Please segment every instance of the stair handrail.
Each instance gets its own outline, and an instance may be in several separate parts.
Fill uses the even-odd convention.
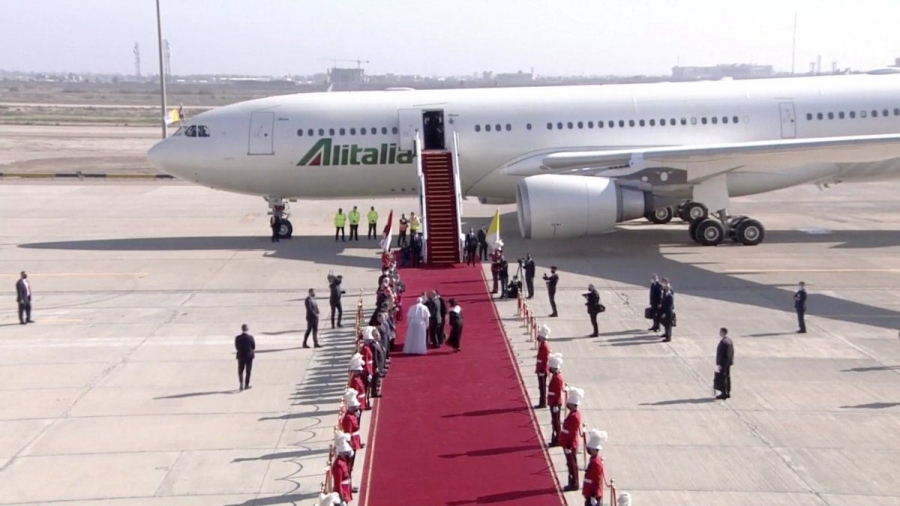
[[[419,188],[419,195],[421,230],[423,237],[422,257],[424,262],[428,263],[428,230],[427,209],[425,195],[426,190],[422,156],[420,132],[417,129],[414,143],[415,155]]]
[[[452,169],[454,179],[457,229],[457,242],[459,243],[459,236],[462,232],[462,220],[461,222],[462,201],[460,175],[458,150],[459,150],[459,133],[454,129],[452,139]],[[457,246],[457,263],[462,260],[461,256],[460,245]]]

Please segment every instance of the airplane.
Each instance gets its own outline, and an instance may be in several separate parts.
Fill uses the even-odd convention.
[[[874,72],[867,74],[765,79],[610,85],[437,90],[390,89],[381,91],[296,94],[259,99],[230,105],[199,114],[147,152],[151,163],[167,173],[208,187],[264,197],[271,211],[281,212],[292,199],[416,195],[419,189],[415,149],[452,149],[458,155],[459,192],[489,204],[516,203],[521,235],[534,239],[592,236],[614,230],[617,224],[642,217],[662,225],[676,216],[689,223],[689,236],[700,245],[714,246],[729,238],[738,244],[755,245],[764,241],[765,227],[756,219],[728,214],[729,199],[807,184],[884,181],[900,178],[900,74]],[[290,236],[293,227],[286,219],[280,234]]]

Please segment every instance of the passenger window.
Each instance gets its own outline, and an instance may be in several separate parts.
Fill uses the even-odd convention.
[[[706,117],[702,117],[701,119],[701,123],[704,125],[708,124],[706,123],[708,122]]]
[[[823,118],[823,114],[820,112],[819,114],[818,112],[816,116],[818,120],[822,120]]]
[[[360,135],[366,135],[367,128],[366,130],[365,126],[364,128],[360,128]]]
[[[889,116],[889,111],[886,109],[885,108],[882,112],[882,116],[886,117]]]
[[[860,118],[866,118],[867,116],[867,112],[865,110],[861,110],[863,111],[860,111]]]
[[[845,113],[842,111],[841,110],[838,114],[839,119],[845,119]]]
[[[809,122],[810,121],[814,118],[813,117],[812,113],[807,113],[806,118]]]
[[[495,127],[495,131],[500,132],[501,130],[501,126],[500,124],[496,124]]]
[[[330,136],[334,136],[335,134],[335,130],[332,128],[329,129],[329,134]]]
[[[339,135],[343,136],[346,135],[346,131],[345,128],[340,128],[339,131]]]
[[[635,121],[633,120],[629,120],[629,125],[630,127],[634,127],[635,125]]]
[[[567,125],[568,129],[572,129],[573,128],[573,124],[572,122],[568,122]]]
[[[666,119],[660,119],[660,126],[665,126],[666,124]]]
[[[381,133],[384,135],[386,135],[388,131],[386,126],[381,128]]]
[[[588,128],[591,129],[593,128],[593,121],[589,121],[588,124]]]
[[[561,130],[562,128],[563,130],[563,124],[562,122],[558,122],[557,125],[557,129]]]
[[[856,113],[855,111],[851,111],[849,112],[849,116],[851,119],[855,119],[856,115]]]
[[[311,127],[307,132],[308,136],[312,137],[313,135],[314,137],[314,131]]]
[[[356,134],[356,130],[355,128],[351,128],[349,129],[350,135],[354,135]]]
[[[900,116],[900,108],[894,108],[893,110],[894,116]]]
[[[870,111],[872,112],[872,117],[874,118],[878,116],[878,112],[879,111],[875,110]]]
[[[645,120],[641,119],[640,121],[639,119],[639,126],[644,127],[645,125]]]
[[[611,120],[608,122],[608,126],[611,128],[613,128],[615,126],[615,122]],[[619,126],[622,127],[624,126],[624,122],[621,120],[619,120]]]
[[[475,124],[477,125],[475,125],[475,131],[480,133],[481,129],[480,125]]]
[[[723,124],[727,124],[729,122],[729,118],[726,116],[725,115],[722,119]]]
[[[553,127],[552,123],[547,122],[549,123],[547,123],[547,129],[552,131]]]
[[[579,121],[577,124],[577,125],[579,129],[583,129],[584,125],[583,122]]]
[[[392,134],[397,134],[398,132],[398,127],[392,127],[391,132],[392,130]]]
[[[304,132],[302,129],[298,129],[297,132],[297,136],[303,137]]]
[[[511,131],[511,124],[507,124],[505,125],[506,131]]]
[[[676,125],[676,121],[675,118],[671,118],[670,121],[670,125],[674,126]]]
[[[834,115],[833,112],[829,112],[828,114],[828,118],[829,120],[833,120],[834,119]]]
[[[680,124],[683,125],[683,126],[687,124],[687,122],[686,118],[681,118]],[[695,118],[694,120],[693,118],[692,124],[695,124],[696,122]]]
[[[697,123],[697,119],[696,117],[692,117],[691,119],[691,123],[692,125],[696,125]]]
[[[713,124],[717,124],[718,122],[718,118],[716,117],[712,117],[711,120]]]
[[[492,125],[488,124],[486,125],[485,126],[485,131],[490,132],[491,130],[491,126]]]
[[[739,117],[734,115],[732,119],[733,123],[738,123],[739,121]]]
[[[529,122],[526,126],[526,129],[530,131],[532,128],[532,126]]]

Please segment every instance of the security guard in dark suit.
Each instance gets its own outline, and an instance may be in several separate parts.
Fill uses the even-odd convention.
[[[728,330],[724,327],[720,329],[720,341],[717,347],[716,359],[717,371],[721,376],[721,393],[716,399],[725,400],[730,398],[730,391],[731,387],[730,378],[730,369],[733,364],[734,354],[734,348],[732,339],[727,336]]]
[[[797,333],[806,333],[805,316],[806,309],[807,293],[805,289],[805,282],[800,281],[798,290],[794,295],[794,307],[797,314],[799,328]]]
[[[660,305],[660,313],[659,318],[664,327],[664,331],[663,342],[667,342],[671,341],[674,315],[674,294],[671,285],[668,280],[664,279],[662,286],[662,295]]]
[[[532,299],[534,295],[534,287],[533,282],[535,275],[536,266],[534,261],[529,252],[522,265],[523,267],[527,291],[527,299]]]
[[[661,302],[662,294],[662,286],[659,281],[657,275],[653,274],[651,277],[651,281],[649,299],[651,314],[653,325],[647,330],[658,332],[660,324],[660,319],[659,317],[660,311],[659,307]]]
[[[249,328],[247,324],[242,324],[242,334],[235,337],[234,343],[238,365],[239,389],[242,391],[250,388],[250,380],[253,362],[255,354],[255,341],[253,336],[248,333]]]
[[[588,288],[589,291],[582,295],[587,299],[586,303],[587,309],[593,328],[593,333],[588,337],[599,337],[597,318],[601,307],[600,296],[593,284],[590,284]]]
[[[271,242],[280,242],[280,236],[281,218],[280,213],[275,212],[272,216],[270,221],[270,225],[272,230],[272,235]]]
[[[549,276],[545,274],[543,278],[546,283],[552,312],[548,317],[558,317],[557,307],[555,301],[556,287],[558,283],[557,266],[551,266],[551,273]]]

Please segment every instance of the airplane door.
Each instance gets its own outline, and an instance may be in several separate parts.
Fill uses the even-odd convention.
[[[399,135],[400,133],[399,149],[403,151],[415,150],[414,142],[416,134],[422,130],[423,120],[422,111],[419,109],[400,109],[398,113],[399,119]]]
[[[790,102],[783,102],[779,104],[780,108],[781,128],[781,138],[796,138],[796,120],[794,104]]]
[[[274,134],[273,136],[274,112],[252,112],[250,119],[248,155],[270,155],[274,154],[273,146]]]

